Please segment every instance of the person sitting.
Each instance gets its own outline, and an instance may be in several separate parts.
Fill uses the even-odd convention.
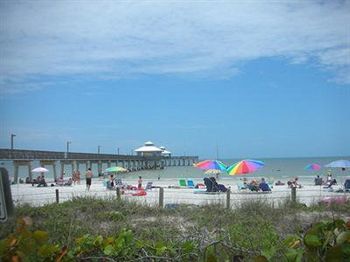
[[[34,184],[38,184],[40,182],[41,178],[40,174],[37,178],[32,180],[32,186],[34,186]]]
[[[350,179],[346,179],[344,183],[344,189],[347,193],[348,192],[350,191]]]
[[[41,187],[42,186],[47,187],[47,184],[45,180],[44,175],[43,174],[38,182],[38,183],[37,187]]]
[[[56,180],[56,184],[60,186],[63,186],[64,184],[64,180],[62,175],[61,177]]]
[[[264,178],[262,178],[260,183],[259,185],[259,189],[262,191],[271,191],[270,187],[269,186],[266,182]]]
[[[107,189],[114,189],[115,187],[115,183],[113,174],[111,174],[109,178],[109,181],[107,183]]]
[[[314,179],[315,185],[322,185],[323,183],[323,179],[319,177],[321,176],[317,175],[318,176]]]
[[[225,185],[221,184],[218,184],[219,193],[220,192],[227,192],[228,189],[227,189]]]
[[[259,186],[256,180],[254,179],[247,185],[249,190],[254,191],[259,191]]]
[[[71,178],[69,178],[67,182],[64,183],[64,186],[71,186],[73,183],[73,179]]]
[[[284,183],[279,180],[275,183],[276,186],[285,185],[285,183]]]
[[[288,186],[291,188],[300,188],[302,187],[300,183],[299,185],[298,177],[295,177],[295,179],[290,181],[288,181]]]
[[[212,177],[208,178],[212,181],[212,191],[210,192],[219,192],[220,190],[219,191],[219,186],[215,178],[216,177]]]
[[[203,180],[204,180],[204,183],[206,187],[206,192],[212,192],[213,183],[211,179],[210,181],[210,179],[205,177]]]
[[[335,178],[329,181],[327,181],[325,188],[331,188],[332,186],[337,184],[337,182]]]

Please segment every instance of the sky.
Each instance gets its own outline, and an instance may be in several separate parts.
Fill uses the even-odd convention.
[[[0,1],[0,148],[9,148],[11,134],[15,134],[13,146],[17,149],[64,151],[69,140],[71,152],[97,152],[99,146],[102,153],[132,154],[133,150],[150,140],[158,146],[164,146],[175,155],[197,155],[203,158],[314,157],[321,156],[350,156],[350,15],[350,1],[114,1]]]

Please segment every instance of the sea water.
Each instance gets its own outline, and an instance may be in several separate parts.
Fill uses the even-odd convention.
[[[314,157],[312,158],[275,158],[257,159],[264,162],[265,166],[252,174],[233,176],[223,173],[219,175],[219,179],[224,183],[236,182],[245,177],[249,179],[259,179],[263,177],[272,183],[280,180],[285,183],[289,180],[298,177],[300,182],[305,184],[312,185],[316,174],[325,179],[329,170],[339,183],[343,183],[347,177],[350,177],[350,170],[349,168],[344,171],[339,168],[326,168],[325,165],[335,160],[344,159],[350,160],[350,157]],[[129,179],[133,179],[137,180],[138,176],[142,176],[144,180],[154,181],[155,183],[158,179],[163,182],[177,180],[180,178],[191,178],[199,182],[206,176],[203,171],[191,166],[178,166],[174,167],[167,167],[161,170],[145,170],[117,175],[122,178]],[[11,180],[13,180],[14,174],[14,167],[12,161],[0,160],[0,167],[4,167],[8,170]],[[313,171],[305,170],[305,166],[311,163],[317,163],[323,167],[318,171]],[[19,166],[19,178],[25,179],[28,175],[28,167],[24,166]],[[72,172],[71,165],[64,165],[65,177],[71,177]],[[221,159],[222,162],[229,166],[241,159]],[[50,171],[44,175],[47,179],[53,178],[53,170],[52,166],[45,166]],[[85,177],[86,165],[80,165],[79,170],[83,179]],[[91,169],[96,177],[98,173],[97,164],[93,164]],[[56,162],[56,169],[57,175],[61,174],[59,162]],[[40,166],[39,161],[32,161],[32,168]],[[103,163],[102,170],[106,169],[107,165]],[[33,174],[33,178],[37,175]]]

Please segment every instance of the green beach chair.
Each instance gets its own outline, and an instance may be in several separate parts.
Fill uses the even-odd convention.
[[[179,179],[179,185],[182,187],[187,187],[187,184],[185,179]]]

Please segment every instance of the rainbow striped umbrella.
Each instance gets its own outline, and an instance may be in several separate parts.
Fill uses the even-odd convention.
[[[127,172],[128,170],[122,167],[116,166],[112,166],[114,167],[110,167],[106,169],[105,168],[105,172],[111,173],[113,172],[120,173]]]
[[[205,160],[200,162],[199,162],[193,165],[196,167],[203,170],[215,169],[217,170],[226,171],[227,166],[220,161],[216,160]]]
[[[308,164],[307,167],[306,165],[304,169],[307,170],[316,171],[321,169],[321,166],[319,164],[315,163],[310,163],[312,164]]]
[[[243,160],[234,164],[227,168],[227,171],[229,175],[247,174],[250,173],[254,172],[260,168],[264,166],[264,164],[262,161],[254,160]]]

